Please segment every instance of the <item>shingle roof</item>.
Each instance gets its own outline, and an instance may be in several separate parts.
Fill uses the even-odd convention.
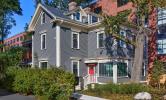
[[[59,10],[61,9],[57,8],[45,5],[42,5],[53,14],[58,17],[65,18],[65,19],[69,19],[69,17],[63,14],[67,11]]]

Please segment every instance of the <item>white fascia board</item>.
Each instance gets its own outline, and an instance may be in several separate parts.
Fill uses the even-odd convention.
[[[42,13],[38,11],[42,11],[39,9],[42,8],[43,9],[55,19],[56,19],[56,17],[53,13],[46,9],[43,5],[39,4],[38,3],[37,9],[36,9],[31,21],[29,25],[28,30],[33,30],[35,26],[33,26],[33,23],[35,21],[35,17],[38,16],[36,15],[41,16],[37,14],[41,14]],[[35,25],[37,21],[34,23],[34,25]],[[36,21],[38,19],[37,17]]]

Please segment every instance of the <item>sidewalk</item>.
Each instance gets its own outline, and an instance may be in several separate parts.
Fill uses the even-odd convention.
[[[105,99],[97,97],[85,95],[76,93],[73,93],[73,97],[77,98],[79,100],[107,100],[109,99]]]
[[[35,100],[35,97],[33,96],[24,96],[19,94],[7,92],[7,91],[0,89],[0,100]]]

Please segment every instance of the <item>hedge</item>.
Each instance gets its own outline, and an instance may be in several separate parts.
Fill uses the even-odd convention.
[[[4,85],[6,88],[11,90],[15,92],[26,94],[31,94],[39,96],[46,96],[50,99],[48,100],[67,100],[68,98],[71,94],[73,90],[74,82],[74,75],[68,72],[66,72],[63,70],[57,68],[45,69],[31,69],[33,68],[25,69],[13,67],[9,67],[6,72],[6,77],[3,83],[5,83],[5,85]]]
[[[89,84],[88,89],[88,91],[95,92],[97,92],[99,94],[103,92],[105,92],[113,94],[134,94],[140,92],[144,92],[142,91],[147,92],[149,91],[149,87],[145,86],[147,85],[139,84],[133,84],[135,83],[127,84],[116,84],[108,83],[110,84],[105,84],[99,85],[101,84],[95,84],[95,88],[93,90]]]

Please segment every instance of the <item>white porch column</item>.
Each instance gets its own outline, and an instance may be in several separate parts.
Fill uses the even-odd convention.
[[[33,42],[34,38],[34,34],[32,34],[32,68],[34,68],[35,67],[34,62],[34,42],[33,44],[34,40]]]
[[[117,62],[114,62],[113,65],[113,83],[115,83],[116,85],[117,81]]]
[[[60,46],[60,27],[57,23],[56,28],[56,67],[60,67],[61,66],[60,62],[61,64],[61,57],[60,56],[61,54],[60,49],[61,51]]]

